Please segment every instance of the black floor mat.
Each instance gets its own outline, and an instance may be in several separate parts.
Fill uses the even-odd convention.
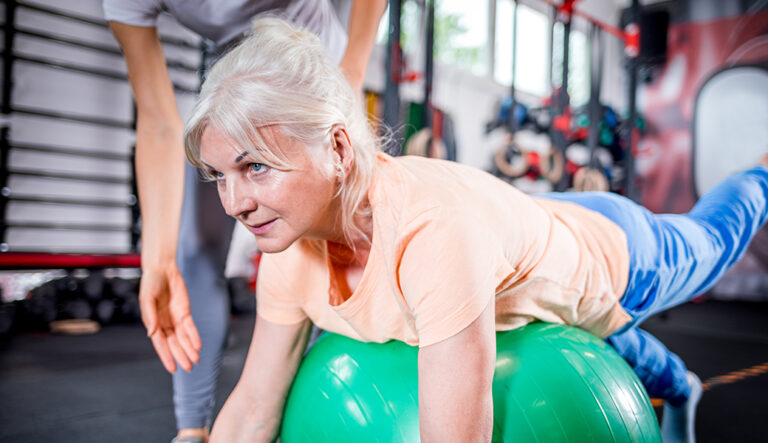
[[[0,442],[169,442],[175,432],[170,377],[163,369],[140,325],[108,326],[97,334],[89,336],[62,336],[47,334],[18,334],[0,348]],[[708,301],[701,303],[689,303],[648,320],[643,327],[658,337],[704,380],[768,362],[768,303],[722,302]],[[700,405],[697,420],[698,442],[768,442],[768,435],[765,430],[768,417],[768,375],[762,374],[715,386],[705,392]],[[236,382],[244,361],[252,329],[253,316],[238,316],[232,320],[230,344],[225,353],[217,399],[217,411]]]

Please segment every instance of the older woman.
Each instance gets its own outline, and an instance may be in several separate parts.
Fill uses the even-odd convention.
[[[704,197],[690,214],[656,216],[622,197],[599,193],[532,198],[479,170],[444,161],[408,157],[394,158],[381,153],[352,90],[314,37],[275,18],[256,21],[253,35],[216,64],[205,83],[185,135],[188,159],[216,182],[224,209],[252,232],[265,255],[260,269],[255,332],[243,374],[215,423],[212,437],[221,441],[268,441],[276,436],[286,395],[305,348],[310,324],[360,340],[380,342],[397,339],[419,347],[418,365],[420,426],[423,441],[489,441],[492,428],[492,381],[495,357],[495,331],[513,329],[536,319],[579,326],[611,341],[637,371],[651,394],[664,397],[672,408],[682,408],[682,421],[667,428],[684,439],[701,387],[688,373],[682,363],[655,339],[633,327],[649,315],[685,301],[710,286],[742,253],[752,235],[765,222],[768,170],[763,165],[733,177]]]
[[[172,443],[202,443],[206,441],[215,401],[215,393],[222,353],[226,340],[230,307],[224,277],[228,257],[248,257],[244,252],[253,250],[253,242],[238,243],[239,247],[229,248],[229,237],[234,242],[243,238],[243,228],[232,230],[233,221],[219,207],[214,188],[200,182],[193,166],[184,167],[182,141],[183,123],[178,111],[156,23],[161,15],[169,13],[182,24],[206,39],[210,61],[218,58],[238,42],[249,29],[252,17],[264,14],[275,14],[306,27],[319,36],[330,56],[337,61],[354,90],[361,92],[368,59],[374,44],[377,25],[386,5],[386,0],[360,0],[344,2],[349,10],[347,33],[330,0],[196,0],[103,0],[104,12],[124,54],[137,110],[136,171],[142,220],[142,276],[139,296],[142,317],[153,345],[166,369],[173,374],[173,396],[178,433]]]

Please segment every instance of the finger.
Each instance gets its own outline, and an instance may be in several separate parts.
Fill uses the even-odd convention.
[[[183,369],[188,372],[192,369],[192,364],[189,359],[184,352],[178,341],[177,337],[173,334],[168,334],[168,343],[171,353],[178,364]]]
[[[157,330],[150,337],[154,348],[160,359],[163,365],[168,372],[173,373],[176,371],[176,365],[168,346],[167,340],[161,330]]]
[[[171,295],[171,301],[169,305],[170,313],[176,327],[184,323],[186,319],[191,319],[191,312],[188,291],[185,282],[180,274],[173,274],[169,276],[169,288]]]
[[[184,340],[188,338],[188,343],[190,347],[198,351],[202,348],[200,337],[193,320],[190,311],[188,292],[184,281],[180,274],[174,274],[169,279],[169,285],[172,293],[171,314],[174,320],[174,324],[176,331],[179,335],[181,344],[185,345]]]
[[[189,338],[194,349],[198,351],[201,350],[202,346],[201,340],[197,329],[191,316],[188,316],[182,320],[181,326]]]
[[[146,290],[142,290],[139,296],[140,310],[142,321],[147,330],[147,336],[150,337],[154,335],[157,330],[157,315],[155,301],[154,297],[148,294]]]
[[[199,362],[199,356],[197,350],[193,346],[188,335],[182,325],[178,325],[175,330],[175,335],[183,351],[192,363],[196,363]]]

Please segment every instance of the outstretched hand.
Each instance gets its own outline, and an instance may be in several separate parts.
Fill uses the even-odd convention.
[[[188,293],[183,279],[176,265],[172,264],[162,268],[143,269],[140,287],[139,298],[142,319],[155,350],[160,358],[163,365],[170,373],[175,372],[177,364],[186,371],[190,371],[194,363],[199,362],[199,351],[202,347],[200,338],[191,316]]]

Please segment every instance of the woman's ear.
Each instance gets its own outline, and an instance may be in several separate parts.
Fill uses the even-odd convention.
[[[354,159],[354,151],[352,148],[349,136],[345,126],[338,124],[333,126],[331,130],[332,140],[332,147],[342,167],[344,175],[348,174],[351,170]]]

